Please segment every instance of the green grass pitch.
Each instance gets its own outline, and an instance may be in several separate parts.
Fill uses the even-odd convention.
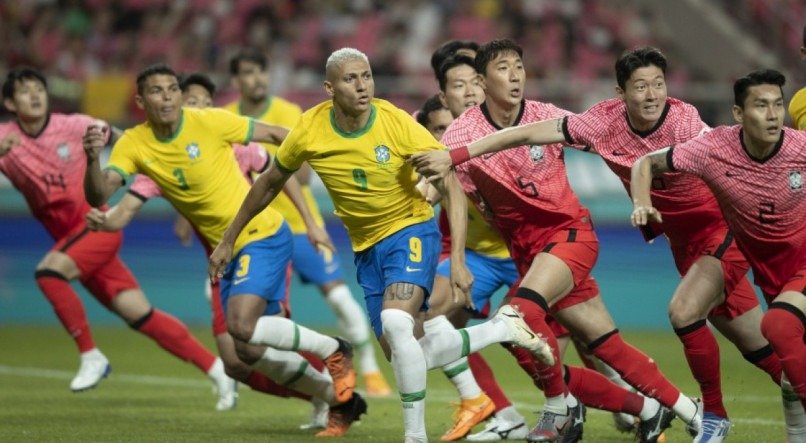
[[[298,400],[270,398],[241,386],[237,410],[219,413],[214,410],[215,398],[211,393],[211,384],[198,370],[173,358],[145,338],[124,328],[105,327],[94,329],[96,342],[113,364],[113,373],[94,390],[77,394],[69,392],[68,384],[78,366],[78,358],[73,344],[62,330],[55,326],[0,326],[0,421],[0,442],[41,441],[222,441],[299,442],[316,440],[311,432],[298,430],[298,425],[308,420],[309,404]],[[766,375],[744,361],[736,349],[721,339],[724,400],[734,423],[729,442],[784,442],[785,438],[779,392]],[[696,385],[688,371],[679,342],[671,332],[635,332],[624,333],[629,341],[652,356],[669,378],[689,395],[697,395]],[[542,396],[505,351],[496,347],[484,351],[500,382],[521,413],[534,426]],[[398,442],[402,440],[402,420],[399,399],[369,399],[369,414],[341,440],[377,442]],[[439,370],[429,373],[427,396],[427,427],[430,441],[437,441],[449,424],[452,410],[449,403],[457,398],[454,391]],[[609,413],[590,410],[585,425],[585,442],[613,442],[632,441],[630,437],[615,431]],[[667,434],[668,443],[691,441],[679,420]],[[194,334],[212,347],[209,329],[193,328]],[[383,362],[382,367],[390,381],[394,379],[389,365]],[[578,362],[572,350],[569,362]]]

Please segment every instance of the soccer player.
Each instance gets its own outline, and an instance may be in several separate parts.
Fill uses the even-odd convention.
[[[336,206],[336,211],[346,226],[354,249],[359,283],[363,288],[372,326],[392,364],[403,404],[405,441],[412,442],[426,441],[424,408],[426,369],[443,366],[483,347],[496,342],[513,341],[548,360],[552,357],[541,338],[529,331],[519,315],[512,309],[503,309],[491,321],[460,331],[452,330],[426,336],[418,342],[414,337],[415,315],[426,306],[428,293],[432,287],[439,251],[439,234],[433,219],[433,210],[416,189],[416,175],[404,158],[417,152],[442,149],[441,145],[406,113],[388,102],[374,98],[374,81],[367,56],[353,48],[343,48],[331,54],[326,63],[325,91],[333,98],[306,111],[278,150],[273,165],[257,179],[233,222],[210,258],[210,275],[219,275],[231,258],[234,241],[250,220],[272,201],[287,180],[306,160],[322,179]],[[472,278],[464,263],[466,208],[465,198],[454,176],[450,174],[434,183],[446,200],[454,245],[451,251],[451,284],[455,297],[467,300]]]
[[[81,363],[77,374],[70,383],[71,390],[77,393],[94,387],[112,370],[109,361],[95,345],[81,300],[69,284],[76,279],[104,306],[123,320],[133,329],[151,338],[161,347],[183,361],[190,362],[210,377],[219,393],[220,401],[229,401],[235,394],[221,362],[190,334],[186,326],[173,316],[151,306],[132,274],[118,256],[123,234],[88,231],[83,216],[91,209],[85,200],[82,184],[85,166],[81,145],[81,139],[87,126],[94,125],[106,128],[106,135],[98,141],[103,145],[110,131],[105,123],[81,114],[66,115],[50,112],[46,78],[41,73],[29,68],[18,68],[9,72],[2,86],[3,104],[15,117],[15,121],[0,124],[0,170],[24,196],[33,214],[44,226],[56,243],[36,267],[35,278],[38,286],[50,303],[59,319],[78,347]]]
[[[435,139],[439,140],[446,129],[453,119],[450,110],[443,105],[438,94],[428,98],[419,111],[416,116],[417,121],[428,130]]]
[[[794,94],[790,102],[788,107],[794,128],[802,130],[806,130],[806,86],[805,86]],[[803,38],[802,45],[800,49],[800,60],[806,62],[806,26],[803,27]]]
[[[369,326],[363,311],[344,282],[339,258],[332,250],[317,251],[308,240],[306,227],[300,214],[287,195],[281,193],[272,204],[288,223],[293,235],[294,243],[292,265],[303,283],[313,283],[318,287],[326,302],[336,315],[340,330],[353,345],[359,361],[367,394],[371,396],[383,397],[391,394],[391,390],[379,369],[371,341]],[[262,122],[292,128],[302,113],[299,106],[280,97],[269,94],[268,59],[257,50],[245,50],[234,56],[230,61],[229,69],[233,82],[241,97],[223,108]],[[309,186],[310,167],[305,163],[295,175],[300,182],[310,211],[320,227],[325,227],[320,212]],[[270,155],[275,155],[278,145],[265,142],[264,147]]]
[[[98,158],[104,139],[103,131],[94,125],[87,128],[83,142],[88,162],[85,177],[85,192],[91,205],[102,205],[134,172],[146,175],[158,185],[163,196],[196,227],[208,245],[216,246],[249,187],[240,172],[232,150],[232,143],[246,143],[251,140],[279,142],[287,133],[287,129],[267,125],[218,109],[181,108],[182,95],[176,74],[167,65],[153,65],[138,73],[136,103],[146,112],[147,122],[124,132],[113,148],[107,168],[102,172]],[[352,368],[351,347],[346,341],[320,334],[279,315],[285,295],[285,277],[292,246],[290,230],[276,210],[268,209],[253,220],[237,241],[238,258],[221,279],[220,295],[229,333],[234,339],[238,358],[278,380],[287,380],[295,374],[288,371],[296,361],[298,369],[306,363],[295,351],[306,351],[325,361],[333,381],[313,375],[295,384],[296,390],[314,396],[325,394],[321,399],[331,405],[327,428],[317,436],[341,436],[366,410],[366,404],[358,394],[354,394],[355,374]],[[306,211],[306,222],[310,222],[309,233],[318,244],[327,244],[327,237]]]
[[[783,127],[785,112],[782,88],[786,78],[775,70],[753,71],[735,82],[733,116],[739,125],[718,127],[699,137],[643,156],[632,168],[631,188],[635,207],[630,220],[638,227],[653,222],[662,222],[665,218],[650,198],[651,183],[658,177],[664,177],[674,171],[695,176],[703,180],[712,191],[739,247],[751,265],[755,282],[760,287],[769,307],[762,320],[761,330],[780,359],[784,374],[802,406],[806,406],[806,347],[804,340],[806,328],[806,233],[803,220],[806,213],[806,200],[803,177],[806,172],[806,133]],[[806,425],[797,429],[788,427],[790,441],[805,441]]]
[[[288,367],[283,370],[295,375],[290,378],[279,379],[279,384],[249,366],[238,358],[232,337],[228,334],[219,292],[219,284],[210,286],[213,334],[227,374],[237,380],[246,384],[255,390],[282,397],[294,397],[313,401],[314,407],[313,420],[309,427],[325,427],[327,423],[327,404],[316,398],[293,390],[294,383],[306,383],[305,377],[318,379],[322,376],[306,367],[298,378],[296,372],[302,362],[290,360],[284,362]],[[87,214],[87,223],[91,229],[109,231],[123,230],[148,200],[162,195],[159,187],[146,175],[138,174],[127,192],[115,206],[104,212],[94,208]],[[206,75],[196,73],[184,77],[180,83],[184,106],[194,108],[204,108],[212,106],[212,98],[215,92],[215,85]],[[264,149],[256,143],[250,143],[246,145],[238,144],[233,147],[242,174],[251,182],[252,174],[261,172],[268,166],[269,158]],[[237,395],[219,402],[217,409],[222,410],[233,409],[236,405]],[[322,372],[321,361],[311,360],[317,372]],[[288,307],[284,301],[281,305],[284,314],[288,315]],[[202,236],[202,242],[209,254],[211,250]],[[272,370],[269,375],[278,376],[280,369]],[[190,231],[198,230],[191,226]],[[180,221],[186,219],[180,216]]]
[[[581,206],[567,181],[561,144],[519,146],[505,154],[495,153],[471,159],[483,137],[502,129],[569,115],[566,111],[549,104],[523,99],[525,77],[520,47],[510,40],[496,40],[481,46],[475,60],[476,69],[482,76],[486,94],[485,103],[467,111],[450,126],[443,139],[450,150],[447,165],[440,162],[442,155],[416,155],[411,159],[420,172],[429,175],[444,173],[443,166],[449,168],[452,160],[465,190],[491,219],[510,245],[510,252],[524,278],[510,303],[518,307],[532,330],[548,338],[553,349],[557,349],[556,338],[544,319],[549,313],[589,347],[593,354],[620,373],[625,380],[650,398],[639,398],[641,405],[626,405],[642,418],[639,437],[644,441],[655,441],[672,420],[671,409],[687,423],[699,430],[698,404],[679,392],[663,375],[651,359],[622,340],[602,300],[596,283],[589,274],[598,254],[598,244],[587,209]],[[559,358],[555,355],[556,365],[542,368],[540,381],[547,398],[541,420],[526,438],[537,441],[553,441],[568,425],[577,399],[565,395],[568,389],[563,379]]]
[[[686,174],[667,174],[653,181],[652,198],[665,219],[664,224],[648,226],[643,232],[648,241],[664,233],[669,240],[673,255],[682,279],[672,298],[669,309],[671,322],[683,345],[689,366],[702,391],[704,403],[703,435],[697,441],[719,441],[727,435],[731,425],[722,400],[718,345],[706,322],[706,317],[735,344],[746,359],[769,374],[776,383],[780,383],[781,363],[760,332],[762,313],[753,288],[745,276],[748,265],[735,243],[713,195],[701,180]],[[484,155],[514,146],[565,143],[600,155],[628,190],[630,183],[630,167],[641,156],[661,147],[690,140],[709,129],[693,106],[667,96],[665,77],[667,62],[660,50],[648,47],[625,52],[616,63],[617,90],[619,98],[602,101],[582,114],[533,123],[494,134],[473,145],[472,156]]]

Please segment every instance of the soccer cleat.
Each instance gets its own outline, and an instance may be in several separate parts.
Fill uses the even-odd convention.
[[[354,422],[359,421],[362,414],[366,414],[367,410],[367,402],[357,393],[353,393],[352,397],[346,402],[338,405],[330,407],[328,417],[327,425],[325,429],[316,434],[316,437],[338,437],[343,436]]]
[[[393,392],[381,372],[372,372],[363,374],[365,390],[367,396],[376,398],[383,397],[389,397]]]
[[[691,400],[694,402],[697,409],[695,414],[691,421],[686,424],[686,430],[691,437],[696,437],[701,431],[703,422],[704,412],[704,408],[703,401],[698,398],[692,398]]]
[[[322,400],[314,397],[311,400],[313,408],[311,414],[310,422],[299,426],[300,430],[323,429],[327,427],[328,421],[329,405]]]
[[[584,423],[586,419],[586,408],[582,403],[578,403],[577,407],[569,408],[569,414],[571,418],[571,421],[569,426],[561,440],[562,443],[575,443],[582,440],[583,434]]]
[[[524,440],[529,430],[522,418],[520,421],[509,421],[505,419],[493,416],[489,421],[483,430],[475,434],[468,435],[466,439],[470,441],[488,441],[511,440]]]
[[[466,436],[475,425],[483,421],[495,411],[495,406],[492,401],[485,393],[481,393],[478,397],[467,400],[462,400],[453,415],[453,426],[442,435],[441,441],[453,441],[461,439]]]
[[[513,305],[502,305],[494,317],[502,321],[507,325],[511,335],[509,342],[528,350],[539,360],[545,364],[550,366],[554,366],[554,357],[551,348],[541,335],[533,332],[525,322],[519,311]]]
[[[537,424],[533,429],[529,431],[526,437],[526,442],[558,442],[563,436],[572,423],[570,411],[566,414],[559,414],[543,410]]]
[[[637,418],[629,414],[621,412],[622,413],[614,412],[612,415],[615,428],[620,432],[625,433],[632,433],[636,431],[638,419]]]
[[[332,354],[323,360],[332,378],[335,399],[338,404],[347,402],[351,397],[356,384],[356,374],[353,367],[352,358],[352,347],[349,342],[338,337],[334,337],[338,342],[338,349]]]
[[[216,411],[226,411],[236,409],[238,396],[237,389],[237,382],[233,379],[227,376],[225,372],[223,363],[220,358],[216,358],[215,362],[207,374],[210,379],[213,383],[213,389],[219,398],[216,407]]]
[[[719,443],[723,441],[729,433],[731,426],[731,422],[726,418],[720,417],[710,412],[705,412],[703,418],[700,433],[694,438],[694,443]]]
[[[784,420],[789,443],[806,443],[806,413],[804,413],[804,408],[797,395],[792,389],[791,385],[785,377],[781,379],[782,385],[782,397],[784,416]]]
[[[111,371],[111,366],[107,358],[96,348],[81,355],[81,363],[78,371],[76,375],[72,380],[70,384],[70,389],[74,392],[81,392],[95,387],[102,379],[107,377]]]
[[[661,405],[655,415],[649,419],[640,421],[638,425],[637,434],[637,440],[642,443],[658,443],[664,434],[664,430],[670,427],[671,423],[675,416],[672,410],[662,405]]]

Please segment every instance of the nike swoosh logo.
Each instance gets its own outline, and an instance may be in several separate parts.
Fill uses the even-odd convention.
[[[246,277],[242,278],[233,280],[233,284],[236,285],[237,285],[247,280],[249,280],[250,277]]]
[[[407,266],[405,268],[407,272],[413,272],[422,271],[422,269],[420,268],[414,268]]]

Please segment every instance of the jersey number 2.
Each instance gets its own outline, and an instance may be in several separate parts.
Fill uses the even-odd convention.
[[[177,168],[172,171],[173,174],[177,179],[179,183],[179,188],[182,190],[188,190],[189,186],[185,177],[183,169],[179,168]]]

